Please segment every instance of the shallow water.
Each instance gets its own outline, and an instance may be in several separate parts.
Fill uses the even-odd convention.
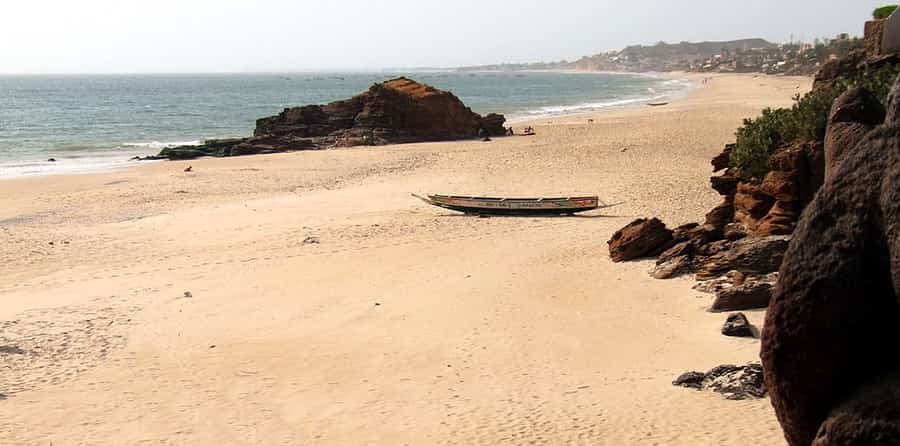
[[[205,139],[251,135],[257,118],[274,115],[286,107],[331,101],[346,98],[366,90],[370,85],[402,74],[454,93],[478,113],[502,112],[512,121],[583,112],[657,99],[676,94],[688,87],[689,82],[642,75],[595,73],[486,73],[420,72],[416,73],[338,73],[264,74],[16,76],[0,76],[0,177],[55,173],[73,173],[107,169],[128,165],[128,159],[136,155],[154,154],[166,146],[196,143]]]

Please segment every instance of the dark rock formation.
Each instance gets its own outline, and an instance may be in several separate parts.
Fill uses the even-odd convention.
[[[691,388],[698,390],[702,390],[707,375],[703,372],[692,371],[684,373],[674,380],[672,384],[676,386]]]
[[[312,105],[285,109],[279,115],[258,119],[253,137],[223,140],[210,140],[199,146],[185,146],[164,149],[158,156],[171,159],[188,159],[200,156],[230,156],[365,145],[376,145],[475,138],[481,132],[491,136],[501,136],[505,134],[503,115],[493,114],[483,117],[471,111],[453,94],[404,78],[397,78],[373,86],[366,92],[349,99],[322,105]]]
[[[608,242],[610,256],[614,262],[621,262],[658,254],[673,240],[673,231],[668,229],[659,219],[652,219],[638,219],[616,232]]]
[[[715,233],[715,238],[718,239],[724,237],[724,231],[726,226],[733,221],[735,215],[734,202],[733,203],[734,197],[726,197],[725,201],[716,207],[707,214],[705,220],[705,224],[708,225],[710,230]]]
[[[900,330],[896,329],[900,314],[900,217],[900,122],[896,110],[900,108],[900,82],[894,86],[885,124],[868,133],[856,146],[846,152],[827,182],[804,212],[785,257],[763,332],[761,355],[774,408],[791,446],[808,446],[821,434],[817,444],[886,444],[900,429],[900,413],[896,409],[898,399],[865,398],[866,388],[878,388],[883,396],[900,388],[900,379],[885,374],[897,369],[900,358],[889,349],[900,342]],[[871,443],[865,439],[879,432],[889,435]]]
[[[676,277],[680,275],[689,273],[693,271],[695,267],[694,263],[695,245],[689,241],[684,241],[677,244],[662,253],[657,260],[656,266],[651,272],[651,276],[658,279],[667,279]]]
[[[875,381],[859,388],[848,401],[843,402],[830,412],[827,419],[821,425],[812,446],[841,446],[900,445],[900,384],[900,375],[895,371],[890,374],[878,377]]]
[[[686,274],[692,273],[695,268],[695,265],[690,257],[686,256],[679,256],[658,264],[651,270],[650,274],[653,278],[660,279],[671,279]]]
[[[847,91],[835,100],[831,108],[825,140],[825,174],[826,180],[846,154],[845,152],[853,147],[872,129],[883,122],[885,117],[885,109],[875,96],[867,90],[859,88],[854,88]]]
[[[672,385],[702,390],[711,390],[724,395],[726,399],[735,400],[757,399],[765,397],[766,389],[761,365],[755,363],[744,366],[726,365],[719,366],[706,373],[700,372],[688,372],[680,376],[674,381]]]
[[[698,279],[707,279],[716,277],[733,270],[748,274],[766,274],[779,269],[791,236],[770,236],[764,237],[745,238],[729,244],[726,249],[702,259],[702,263],[698,272]]]
[[[496,113],[492,113],[480,118],[478,125],[479,129],[483,129],[487,136],[506,136],[506,129],[504,126],[506,120],[504,116]]]
[[[746,310],[767,308],[770,302],[773,292],[773,288],[772,284],[763,282],[747,282],[747,283],[722,290],[716,293],[716,297],[710,309],[713,312],[741,311]]]
[[[741,179],[737,176],[726,172],[726,174],[719,176],[710,177],[711,187],[721,195],[726,196],[730,196],[736,193],[738,185]]]
[[[723,335],[731,337],[754,337],[755,335],[753,327],[747,318],[743,313],[738,313],[729,315],[721,330]]]

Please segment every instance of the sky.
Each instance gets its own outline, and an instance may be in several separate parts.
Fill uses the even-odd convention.
[[[872,10],[887,1],[855,0],[467,0],[343,0],[339,1],[271,0],[0,0],[0,73],[138,73],[374,70],[401,67],[448,67],[483,64],[570,60],[633,44],[763,37],[775,42],[833,36],[841,32],[859,35]]]

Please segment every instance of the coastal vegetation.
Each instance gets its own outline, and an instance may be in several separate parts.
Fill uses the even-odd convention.
[[[819,85],[810,92],[802,96],[796,95],[794,104],[791,108],[765,109],[760,116],[754,119],[746,119],[736,133],[737,140],[730,156],[730,166],[738,170],[744,179],[762,179],[769,170],[768,162],[770,154],[778,148],[795,141],[824,141],[826,125],[831,106],[835,99],[850,88],[861,87],[868,89],[884,102],[888,95],[894,80],[900,72],[900,63],[889,63],[873,69],[866,69],[845,77],[839,77],[835,81]]]
[[[887,18],[897,9],[898,5],[889,5],[887,6],[879,7],[873,11],[873,18],[877,20],[881,20]]]

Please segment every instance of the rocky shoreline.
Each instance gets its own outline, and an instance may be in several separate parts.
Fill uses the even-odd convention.
[[[367,91],[352,98],[323,105],[310,105],[285,109],[279,114],[257,120],[254,136],[243,138],[208,140],[202,144],[165,148],[158,155],[140,159],[159,159],[182,160],[206,156],[222,157],[358,146],[365,146],[468,139],[479,137],[502,136],[506,134],[505,117],[498,114],[478,115],[451,93],[401,77],[374,85]]]
[[[765,111],[759,121],[746,120],[745,125],[782,124],[788,119],[801,119],[811,129],[822,119],[822,133],[816,138],[804,137],[766,148],[766,168],[761,177],[741,168],[735,157],[736,145],[729,145],[711,161],[715,172],[725,172],[711,178],[711,185],[724,200],[706,215],[705,221],[670,229],[657,218],[636,220],[617,232],[608,243],[611,260],[619,262],[656,256],[652,277],[666,279],[692,273],[700,283],[695,289],[715,294],[709,312],[767,309],[761,336],[761,363],[744,367],[722,366],[708,373],[688,372],[674,381],[673,385],[723,392],[729,399],[758,398],[768,394],[790,446],[900,443],[900,362],[879,349],[899,339],[893,327],[900,318],[900,235],[897,220],[900,215],[900,77],[895,77],[900,60],[897,54],[875,54],[859,51],[825,65],[817,75],[813,91],[790,110]],[[755,330],[742,314],[730,314],[721,332],[727,336],[755,336]],[[799,116],[808,98],[821,101],[837,91],[842,94],[825,104],[827,114]],[[882,89],[892,85],[884,103],[870,88]]]

